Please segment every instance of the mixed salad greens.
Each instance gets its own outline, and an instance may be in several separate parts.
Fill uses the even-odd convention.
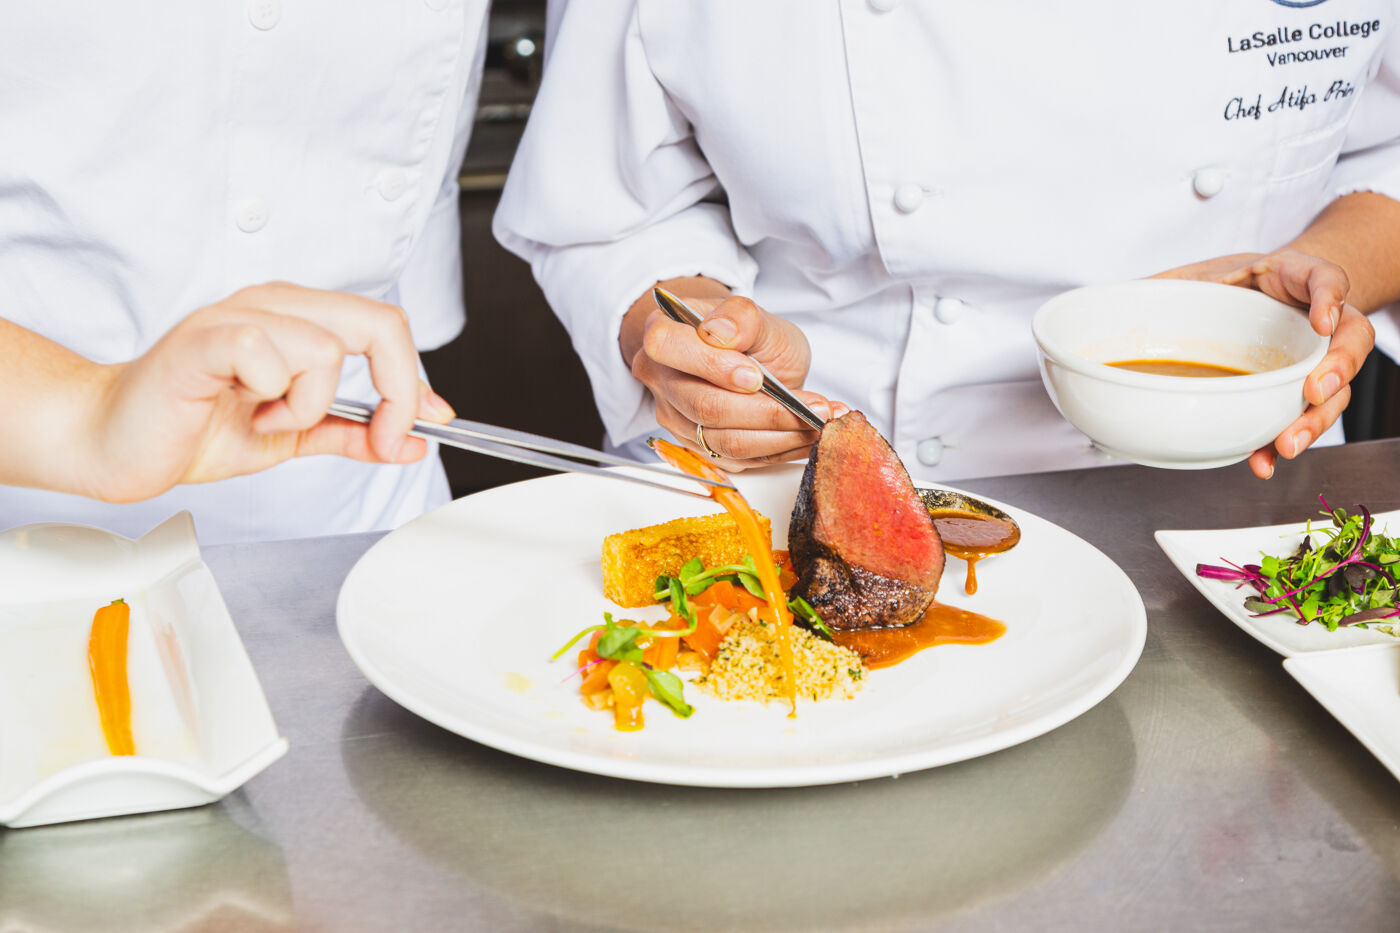
[[[1245,598],[1243,606],[1257,617],[1284,613],[1301,625],[1318,622],[1332,632],[1340,626],[1358,626],[1400,637],[1400,627],[1386,620],[1400,620],[1396,573],[1400,571],[1400,540],[1375,531],[1370,510],[1358,503],[1356,513],[1331,508],[1323,497],[1319,496],[1327,522],[1316,527],[1309,521],[1303,541],[1289,557],[1262,555],[1259,564],[1196,565],[1198,576],[1250,586],[1258,593]]]

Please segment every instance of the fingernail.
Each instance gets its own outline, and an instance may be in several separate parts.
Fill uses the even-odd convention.
[[[1267,471],[1263,478],[1266,480],[1271,478],[1274,474],[1274,466],[1271,462],[1265,466]]]
[[[1312,439],[1310,432],[1304,430],[1296,433],[1293,437],[1293,457],[1299,455],[1311,443]]]
[[[388,460],[391,463],[398,462],[399,457],[405,443],[406,437],[400,437],[391,442]]]
[[[425,400],[431,412],[443,421],[447,421],[456,417],[455,409],[444,399],[435,392],[430,390]]]
[[[420,414],[424,415],[433,420],[448,421],[456,416],[455,410],[424,381],[420,381]]]
[[[735,323],[727,318],[719,317],[704,322],[700,325],[700,329],[717,343],[727,346],[732,343],[737,334],[737,327]]]
[[[736,387],[746,391],[756,391],[762,384],[762,375],[755,367],[741,366],[734,370],[732,378]]]
[[[844,404],[839,402],[835,404],[833,411],[833,417],[838,418],[843,417],[850,412],[850,408]]]
[[[1320,380],[1320,388],[1324,402],[1335,394],[1340,387],[1340,378],[1334,373],[1328,373]]]
[[[825,402],[813,402],[809,407],[816,413],[821,420],[826,421],[831,419],[832,415],[830,407]]]
[[[1329,311],[1329,319],[1331,323],[1331,329],[1330,333],[1334,333],[1339,325],[1341,310],[1339,307],[1335,306]]]

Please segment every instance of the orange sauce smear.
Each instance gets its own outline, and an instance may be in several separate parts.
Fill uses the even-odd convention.
[[[790,716],[796,715],[796,672],[792,646],[792,618],[775,564],[770,539],[763,532],[757,514],[741,494],[734,490],[706,486],[709,493],[736,521],[741,537],[753,558],[768,603],[776,619],[780,663],[783,673],[784,693],[790,705]],[[708,463],[697,453],[661,439],[652,439],[652,446],[663,459],[678,469],[691,475],[728,483],[729,476]]]
[[[834,642],[858,653],[867,667],[873,669],[891,666],[926,648],[944,644],[984,644],[995,640],[1005,633],[1006,627],[1003,623],[977,613],[934,602],[918,621],[904,627],[855,631],[835,631]]]
[[[129,607],[124,600],[119,599],[97,610],[94,616],[89,639],[89,664],[96,702],[105,739],[110,752],[114,757],[135,755],[131,724],[131,703],[128,676]]]

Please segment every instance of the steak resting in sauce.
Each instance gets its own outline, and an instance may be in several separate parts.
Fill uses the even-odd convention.
[[[791,592],[806,599],[832,629],[854,630],[908,625],[918,620],[934,599],[944,565],[944,549],[932,519],[896,453],[860,412],[854,411],[827,423],[808,463],[798,493],[789,530],[789,551],[800,580]]]

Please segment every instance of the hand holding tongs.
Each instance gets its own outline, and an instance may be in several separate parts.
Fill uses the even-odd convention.
[[[785,407],[814,430],[821,431],[825,422],[808,406],[798,398],[757,360],[750,356],[749,360],[758,368],[763,378],[761,391]],[[660,310],[673,320],[697,328],[702,322],[702,318],[682,300],[665,289],[656,286],[653,290],[653,297]]]
[[[659,464],[644,463],[608,454],[582,446],[529,433],[461,419],[455,419],[445,424],[416,420],[409,434],[458,448],[520,463],[561,471],[594,474],[709,499],[707,494],[564,458],[569,457],[614,465],[630,467],[710,487],[734,489],[731,484],[690,475]],[[374,412],[374,405],[337,398],[328,409],[330,415],[359,423],[368,423]]]

